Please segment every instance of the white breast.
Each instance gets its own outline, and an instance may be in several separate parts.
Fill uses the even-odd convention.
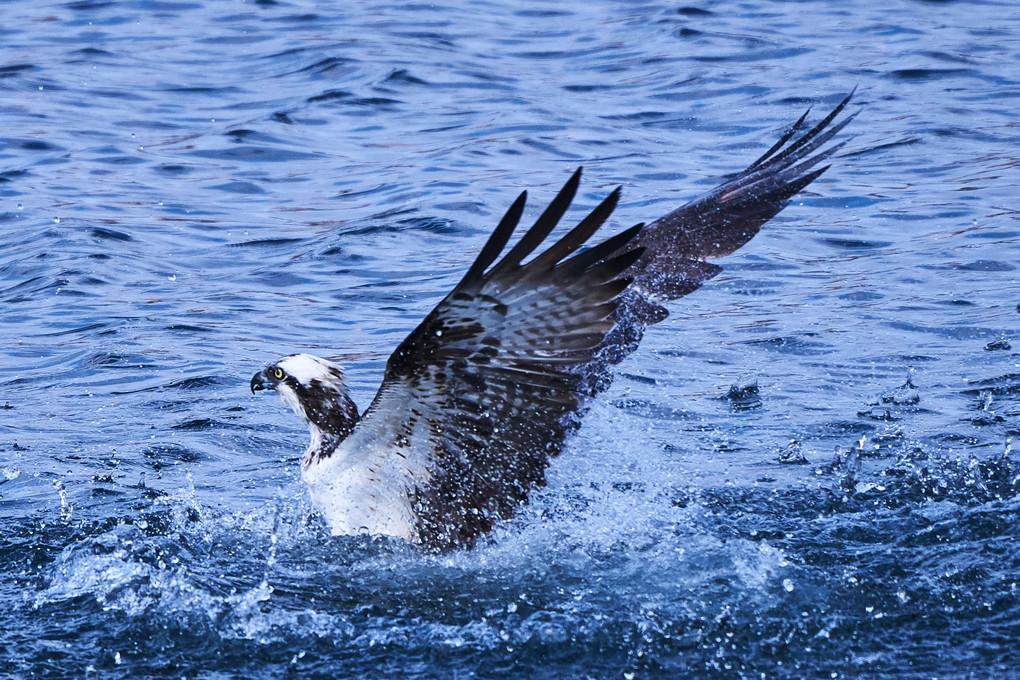
[[[399,437],[396,430],[403,425],[403,418],[379,417],[385,414],[402,414],[406,409],[407,395],[398,393],[377,401],[375,414],[361,421],[352,434],[342,442],[330,457],[302,466],[302,476],[309,488],[313,503],[323,514],[335,535],[368,533],[390,535],[414,541],[418,538],[414,510],[409,494],[416,488],[423,488],[429,481],[427,464],[431,449],[428,443],[427,426],[422,423],[407,437]]]
[[[308,487],[313,503],[330,525],[333,535],[380,534],[415,540],[416,532],[412,509],[408,494],[410,476],[391,469],[393,465],[387,463],[383,454],[376,458],[376,465],[365,462],[352,463],[349,457],[335,454],[331,457],[302,468],[302,476]]]

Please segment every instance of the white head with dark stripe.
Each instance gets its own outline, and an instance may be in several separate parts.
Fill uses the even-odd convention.
[[[342,368],[334,362],[307,354],[288,355],[252,376],[250,385],[252,393],[264,390],[276,391],[283,402],[290,406],[309,425],[312,439],[303,459],[303,465],[307,466],[332,454],[337,445],[350,434],[359,419],[358,410],[348,393]]]

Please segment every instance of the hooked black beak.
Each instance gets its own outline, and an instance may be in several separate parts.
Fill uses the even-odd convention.
[[[266,377],[264,370],[256,373],[252,378],[250,384],[250,388],[253,395],[256,391],[268,390],[275,390],[275,384]]]

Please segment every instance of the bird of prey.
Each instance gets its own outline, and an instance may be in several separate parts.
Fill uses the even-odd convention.
[[[646,225],[637,225],[591,246],[588,242],[617,206],[620,187],[563,236],[548,246],[549,236],[571,204],[582,174],[577,170],[530,229],[506,249],[525,207],[526,191],[514,201],[460,281],[390,355],[378,394],[363,413],[348,395],[343,369],[332,361],[305,354],[288,355],[253,375],[251,391],[274,390],[310,426],[311,438],[300,467],[314,503],[336,535],[366,533],[401,537],[436,551],[469,546],[501,520],[509,518],[545,480],[546,469],[578,422],[591,398],[609,384],[612,366],[636,348],[646,327],[667,317],[664,303],[690,293],[722,270],[706,259],[727,255],[746,243],[799,192],[829,167],[821,164],[843,145],[828,143],[856,114],[835,122],[853,93],[815,126],[804,131],[807,112],[767,152],[740,173],[699,198]]]

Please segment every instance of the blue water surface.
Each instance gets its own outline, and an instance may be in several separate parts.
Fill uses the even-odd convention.
[[[493,678],[1020,678],[1020,454],[1011,450],[1020,435],[1020,15],[1013,2],[661,2],[657,0],[380,2],[160,0],[5,1],[0,7],[0,606],[0,678]],[[471,551],[429,556],[395,540],[332,537],[311,508],[298,476],[307,431],[276,400],[250,396],[248,378],[266,362],[299,350],[341,359],[360,405],[370,402],[389,353],[458,279],[514,196],[528,188],[532,219],[579,164],[586,168],[574,221],[618,184],[625,189],[611,229],[657,218],[749,164],[810,106],[816,120],[856,86],[855,119],[831,168],[695,294],[671,305],[671,319],[651,330],[550,470],[550,483],[519,516]]]

